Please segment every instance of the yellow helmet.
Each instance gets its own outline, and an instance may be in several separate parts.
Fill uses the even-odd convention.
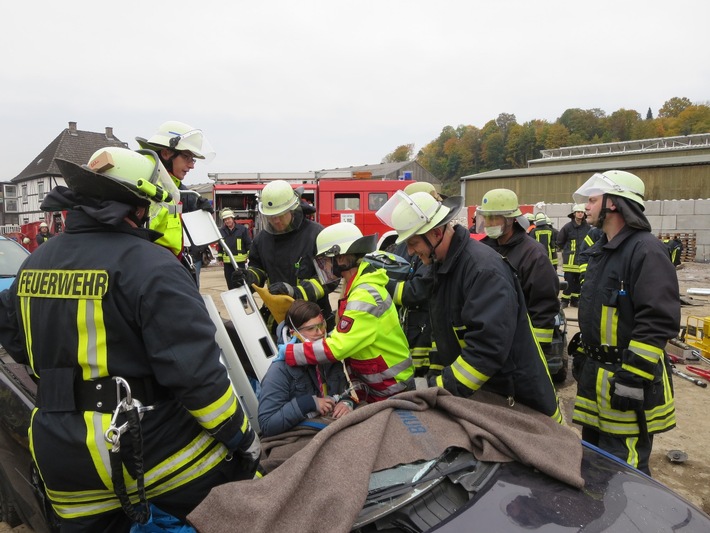
[[[611,170],[601,173],[596,173],[583,184],[573,195],[574,201],[579,204],[586,203],[589,197],[606,194],[618,196],[626,198],[640,205],[643,211],[645,209],[644,202],[645,187],[643,181],[637,176],[629,172],[617,170]]]
[[[281,180],[276,180],[267,184],[262,191],[258,207],[260,213],[267,216],[277,216],[291,210],[295,210],[299,205],[299,197],[288,182]]]
[[[523,215],[520,210],[517,196],[514,191],[507,189],[494,189],[487,192],[483,197],[481,204],[477,209],[477,213],[486,216],[493,216],[500,215],[506,217],[514,218]]]

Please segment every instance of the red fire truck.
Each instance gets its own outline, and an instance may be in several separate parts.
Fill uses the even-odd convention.
[[[413,181],[407,179],[399,180],[374,180],[369,172],[330,171],[324,172],[260,174],[209,174],[215,180],[214,191],[214,206],[216,214],[228,207],[233,210],[239,223],[245,224],[255,233],[259,231],[258,218],[258,204],[260,192],[269,181],[280,179],[287,181],[301,193],[302,200],[313,206],[315,210],[314,219],[325,227],[340,222],[351,222],[357,225],[365,235],[377,232],[382,235],[391,229],[378,220],[375,213],[392,195],[395,191],[403,189]]]

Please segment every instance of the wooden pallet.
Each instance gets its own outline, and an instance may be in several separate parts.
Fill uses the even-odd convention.
[[[678,238],[682,242],[681,262],[694,262],[697,253],[696,238],[696,232],[689,233],[685,232],[673,232],[667,233],[660,233],[657,235],[659,239],[664,240],[674,238]]]

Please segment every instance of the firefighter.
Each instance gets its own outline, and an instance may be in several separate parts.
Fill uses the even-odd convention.
[[[408,253],[406,243],[400,243],[393,249],[392,253],[410,262],[409,272],[404,280],[390,279],[387,288],[395,304],[400,307],[400,314],[402,326],[406,334],[415,370],[415,376],[420,377],[426,376],[430,368],[430,353],[433,347],[429,314],[429,301],[433,292],[434,279],[431,267],[423,263],[419,257]],[[404,188],[404,193],[426,192],[438,200],[443,200],[432,184],[425,182],[415,182]]]
[[[545,354],[550,354],[556,317],[560,311],[559,290],[559,279],[549,260],[546,248],[528,236],[525,231],[527,221],[520,211],[517,196],[514,191],[506,189],[493,189],[485,194],[477,211],[478,226],[488,235],[480,242],[488,245],[506,258],[516,271],[523,292],[528,313],[532,323],[534,335]]]
[[[215,327],[190,276],[169,251],[153,243],[159,235],[144,227],[151,211],[168,198],[160,183],[171,179],[155,154],[143,154],[112,146],[95,152],[86,166],[55,159],[68,187],[56,186],[40,205],[44,211],[67,210],[66,231],[42,246],[26,260],[12,286],[0,295],[0,342],[18,362],[29,364],[38,378],[37,404],[29,431],[30,446],[49,499],[62,523],[62,531],[128,531],[132,523],[147,520],[146,501],[182,520],[218,483],[253,477],[261,447],[232,388],[215,340]]]
[[[557,238],[557,247],[562,250],[563,270],[564,278],[567,284],[561,297],[562,303],[562,308],[578,306],[579,295],[581,287],[580,282],[580,266],[577,260],[577,255],[590,228],[587,222],[583,204],[575,204],[568,216],[571,220],[560,229]]]
[[[466,227],[450,223],[462,208],[463,200],[461,196],[449,197],[441,203],[425,192],[409,196],[399,190],[377,213],[378,219],[398,231],[398,242],[406,242],[409,253],[418,255],[424,263],[433,265],[436,288],[430,303],[430,318],[437,351],[431,354],[431,363],[442,365],[442,370],[430,370],[427,380],[429,386],[441,386],[457,396],[469,397],[481,388],[508,397],[511,402],[518,401],[551,417],[558,422],[562,421],[554,388],[541,350],[535,339],[526,310],[523,293],[511,267],[497,252],[470,237]],[[417,387],[425,385],[418,378]]]
[[[376,250],[377,234],[364,236],[353,223],[337,223],[324,229],[317,237],[318,274],[324,284],[342,277],[345,284],[343,295],[338,304],[337,326],[329,337],[308,343],[281,345],[279,356],[284,356],[288,365],[295,366],[335,362],[345,360],[350,376],[364,384],[364,394],[358,393],[359,399],[369,402],[380,401],[414,386],[413,378],[414,370],[405,335],[400,326],[396,309],[385,287],[389,278],[384,270],[362,260],[365,254]]]
[[[281,180],[276,180],[267,184],[263,190],[258,205],[261,229],[252,242],[249,254],[248,269],[236,269],[234,276],[236,285],[246,282],[247,286],[256,285],[263,288],[268,281],[269,291],[273,294],[284,294],[293,298],[317,302],[331,330],[334,324],[333,312],[328,296],[338,284],[323,285],[318,279],[313,261],[316,238],[324,227],[304,217],[299,197],[288,182]],[[273,323],[272,317],[268,314],[267,318],[273,332],[277,324]]]
[[[218,244],[218,261],[224,266],[224,274],[228,289],[232,290],[236,286],[231,279],[236,268],[245,268],[248,253],[251,246],[251,240],[248,229],[245,225],[236,223],[234,213],[230,208],[224,208],[221,213],[221,217],[223,221],[223,225],[220,229],[220,234],[232,253],[237,264],[232,266],[229,254],[224,251],[221,244]]]
[[[573,420],[582,426],[582,438],[649,474],[649,461],[654,434],[670,430],[675,426],[675,412],[670,367],[664,349],[668,340],[677,337],[680,325],[680,306],[678,280],[664,244],[650,233],[651,227],[644,213],[644,183],[635,175],[625,171],[612,170],[595,174],[573,194],[575,203],[584,203],[589,224],[602,229],[603,234],[590,250],[589,261],[580,297],[579,316],[580,336],[574,337],[569,350],[574,356],[578,383]]]
[[[188,172],[193,169],[197,159],[210,160],[215,156],[210,144],[204,136],[202,131],[182,122],[168,121],[160,125],[157,132],[148,139],[135,137],[141,148],[153,150],[158,154],[161,162],[170,174],[179,193],[172,203],[168,204],[163,212],[151,219],[150,228],[164,234],[156,243],[171,249],[191,273],[199,287],[199,272],[193,264],[194,258],[201,258],[206,246],[198,247],[192,246],[187,252],[183,247],[183,231],[180,214],[200,210],[213,211],[210,201],[189,190],[183,183]]]
[[[39,226],[39,232],[36,236],[36,241],[38,246],[46,242],[50,238],[54,236],[49,233],[49,228],[47,222],[41,222]]]
[[[551,221],[544,213],[540,212],[535,215],[535,227],[528,233],[539,242],[544,245],[547,251],[549,259],[556,271],[558,265],[557,244],[558,230],[551,225]]]

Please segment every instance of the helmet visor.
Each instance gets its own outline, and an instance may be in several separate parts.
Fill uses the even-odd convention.
[[[301,207],[297,204],[295,209],[288,210],[277,215],[267,215],[259,213],[260,228],[269,233],[276,235],[288,233],[300,227],[303,221],[304,216]]]
[[[169,147],[174,150],[179,151],[190,151],[196,159],[204,160],[208,163],[212,161],[216,155],[215,151],[210,143],[204,135],[201,129],[195,129],[181,134],[173,131],[169,132],[171,136],[169,142]]]
[[[596,173],[586,181],[573,195],[574,202],[577,204],[586,204],[589,198],[593,196],[597,196],[605,194],[613,194],[623,196],[629,196],[625,193],[631,193],[642,199],[644,195],[640,192],[631,190],[627,187],[623,187],[602,173]]]
[[[410,196],[402,191],[396,191],[394,195],[375,213],[380,221],[396,230],[399,237],[396,241],[399,243],[418,233],[421,229],[426,227],[432,220],[441,206],[440,203],[434,200],[430,203],[431,209],[426,212],[413,201]]]
[[[319,255],[314,258],[313,261],[320,283],[324,285],[340,280],[340,276],[335,274],[333,267],[336,260],[334,256]]]

